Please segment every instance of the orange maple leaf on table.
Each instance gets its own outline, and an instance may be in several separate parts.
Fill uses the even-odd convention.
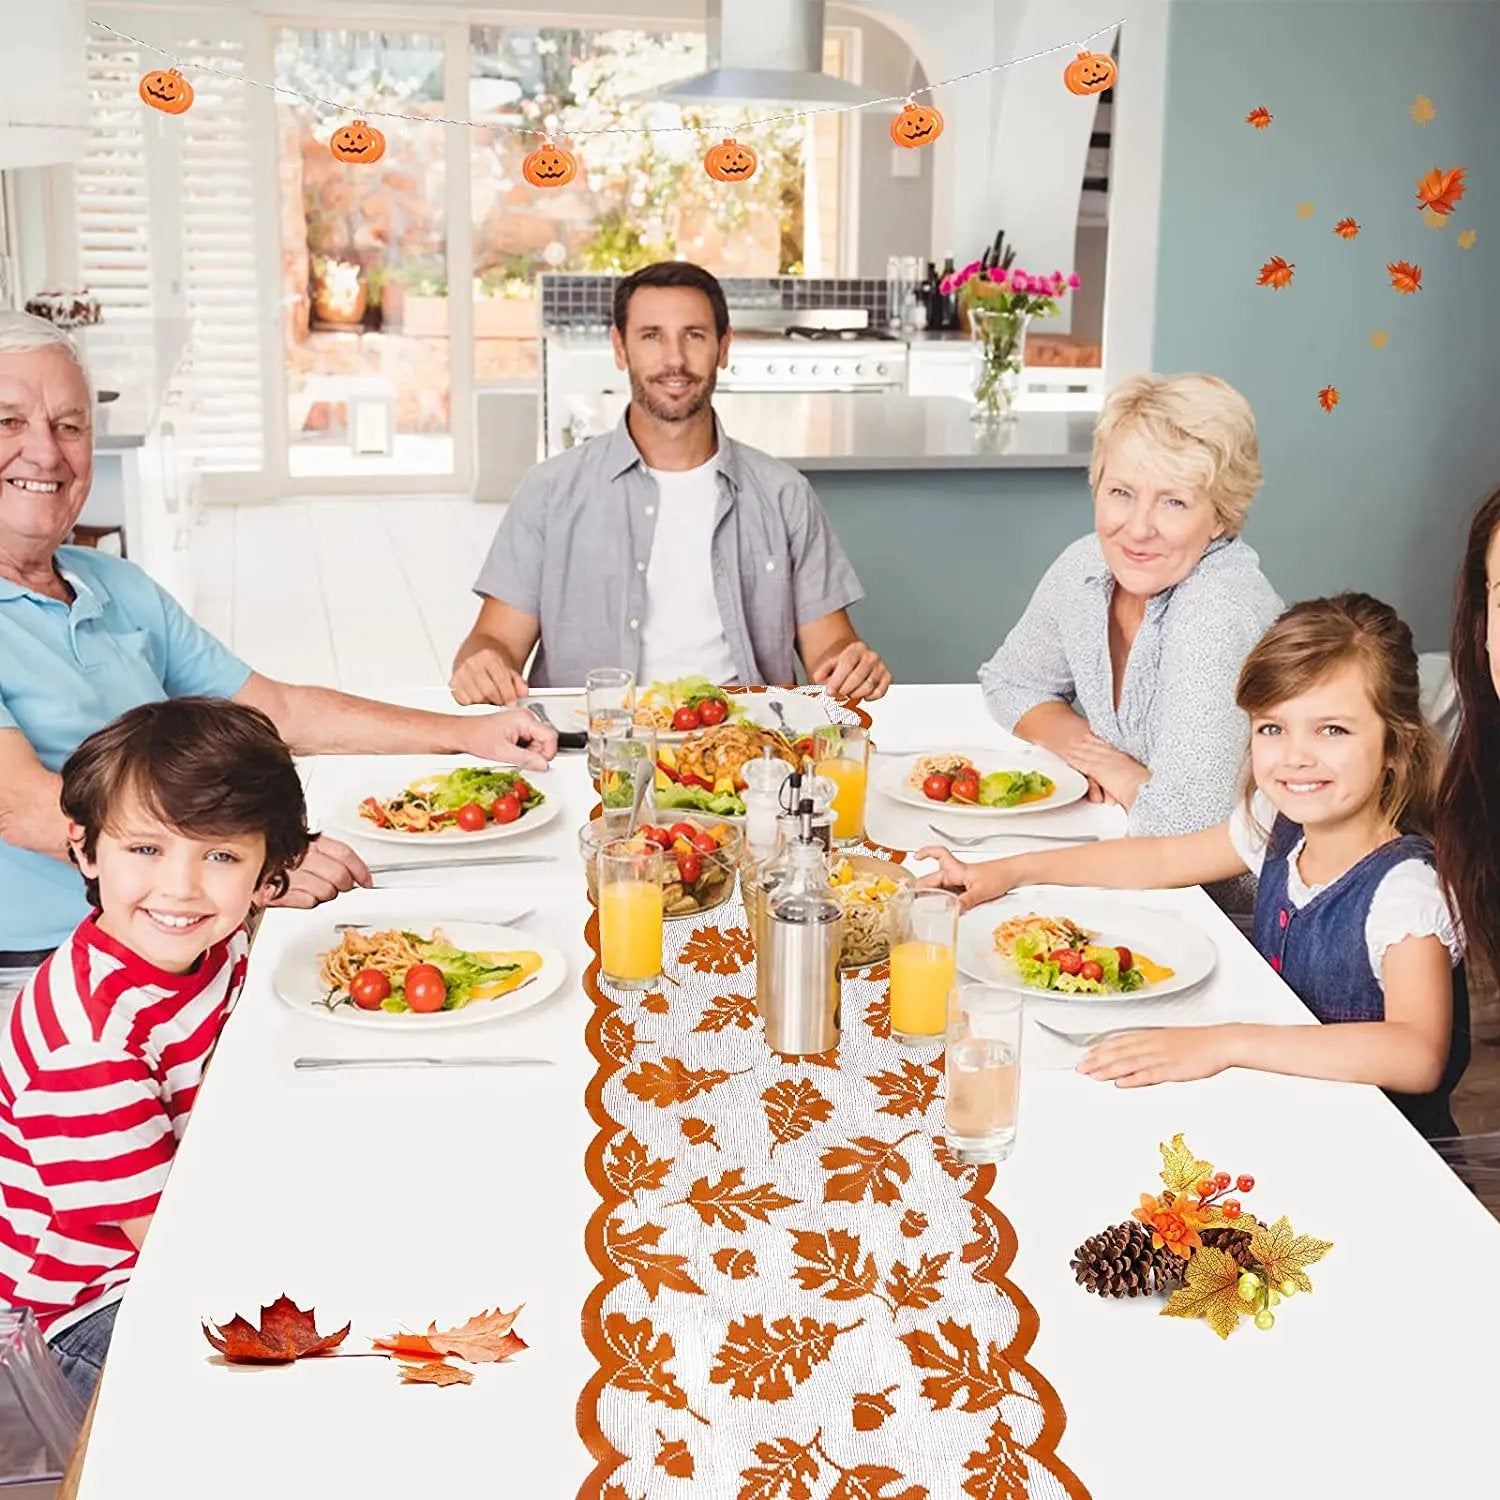
[[[606,1344],[619,1362],[608,1382],[622,1390],[646,1395],[647,1401],[662,1404],[673,1410],[685,1411],[702,1424],[709,1425],[707,1419],[692,1409],[675,1375],[668,1367],[676,1351],[671,1335],[665,1331],[658,1334],[651,1320],[632,1321],[619,1311],[605,1314],[602,1329]]]
[[[867,1193],[875,1203],[890,1205],[901,1200],[900,1184],[910,1180],[911,1166],[898,1148],[919,1131],[912,1131],[890,1142],[870,1137],[852,1137],[848,1146],[828,1148],[820,1158],[820,1163],[831,1174],[824,1188],[824,1202],[842,1201],[859,1202]]]
[[[942,1080],[930,1069],[909,1060],[900,1062],[900,1072],[884,1071],[866,1078],[885,1099],[876,1111],[900,1118],[909,1115],[923,1115],[935,1100]]]
[[[891,1036],[889,998],[881,998],[870,1002],[864,1016],[865,1023],[876,1037],[884,1039]]]
[[[894,1312],[907,1308],[919,1310],[932,1305],[941,1299],[941,1282],[952,1252],[945,1252],[935,1255],[923,1254],[916,1267],[910,1268],[900,1261],[896,1262],[886,1283],[886,1290],[891,1298]]]
[[[221,1327],[205,1322],[202,1326],[207,1340],[231,1362],[280,1363],[329,1352],[341,1343],[350,1331],[350,1323],[331,1335],[319,1335],[316,1330],[314,1309],[301,1310],[284,1294],[262,1308],[258,1327],[237,1315]]]
[[[703,1295],[705,1290],[687,1272],[687,1255],[660,1251],[655,1248],[665,1231],[665,1226],[647,1223],[627,1232],[620,1229],[621,1220],[612,1218],[608,1223],[605,1244],[606,1252],[617,1267],[637,1277],[652,1302],[664,1288],[684,1293]]]
[[[1422,272],[1420,266],[1402,260],[1386,264],[1386,268],[1393,288],[1403,295],[1408,295],[1421,290]]]
[[[1329,385],[1320,390],[1317,398],[1320,405],[1325,412],[1331,412],[1335,406],[1339,404],[1340,394],[1336,387]]]
[[[935,1372],[921,1380],[922,1395],[937,1409],[947,1409],[957,1403],[959,1409],[971,1413],[998,1407],[1006,1396],[1020,1394],[1013,1385],[1013,1369],[1000,1345],[992,1340],[983,1354],[972,1327],[947,1318],[939,1322],[937,1334],[921,1330],[898,1336],[916,1369]],[[962,1402],[958,1400],[960,1391],[968,1391]]]
[[[743,1030],[752,1029],[757,1017],[757,1008],[754,996],[723,995],[714,998],[705,1009],[698,1024],[692,1029],[696,1032],[714,1033],[723,1031],[731,1025]]]
[[[686,1442],[681,1439],[668,1439],[661,1430],[657,1428],[656,1433],[661,1445],[654,1461],[655,1465],[663,1469],[668,1475],[678,1478],[692,1478],[695,1471],[695,1462]]]
[[[768,1224],[770,1213],[796,1205],[797,1201],[781,1193],[771,1183],[750,1187],[743,1186],[744,1169],[734,1168],[723,1173],[718,1182],[712,1184],[706,1175],[694,1181],[687,1198],[666,1206],[688,1206],[698,1214],[705,1226],[712,1227],[716,1222],[736,1233],[745,1232],[751,1219]]]
[[[739,927],[721,929],[703,927],[694,930],[679,952],[679,963],[703,973],[727,975],[739,972],[752,958],[754,953],[753,942],[748,929]]]
[[[772,1402],[790,1399],[796,1385],[808,1379],[814,1366],[827,1361],[838,1337],[863,1325],[862,1318],[845,1327],[807,1317],[797,1319],[787,1316],[775,1319],[768,1328],[761,1314],[754,1314],[730,1323],[709,1374],[710,1383],[729,1385],[731,1396]]]
[[[1025,1500],[1029,1492],[1029,1480],[1023,1452],[1014,1442],[1002,1421],[997,1421],[984,1448],[971,1453],[963,1465],[969,1476],[961,1487],[965,1494],[977,1500]]]
[[[672,1164],[670,1158],[652,1158],[643,1143],[627,1130],[622,1137],[609,1145],[604,1155],[603,1170],[611,1185],[624,1197],[632,1197],[636,1191],[658,1189],[664,1185]]]
[[[454,1384],[472,1384],[474,1379],[472,1373],[438,1359],[419,1364],[403,1364],[399,1367],[401,1383],[406,1384],[424,1384],[442,1387]]]
[[[1274,289],[1284,289],[1292,284],[1295,267],[1294,263],[1288,263],[1282,256],[1272,256],[1259,270],[1257,285]]]
[[[519,1306],[508,1313],[497,1309],[480,1313],[457,1327],[441,1330],[432,1322],[425,1334],[398,1333],[373,1341],[375,1349],[391,1353],[398,1358],[430,1359],[453,1355],[473,1363],[503,1362],[528,1347],[522,1338],[510,1330],[520,1310]]]
[[[636,1097],[663,1109],[710,1091],[739,1074],[720,1069],[691,1069],[679,1059],[667,1057],[660,1064],[649,1061],[643,1062],[623,1079],[624,1088]]]
[[[831,1229],[826,1234],[811,1230],[791,1230],[794,1254],[808,1263],[794,1268],[793,1277],[806,1291],[819,1291],[828,1300],[849,1301],[867,1296],[880,1297],[878,1289],[879,1275],[873,1254],[863,1253],[863,1244],[856,1234],[841,1229]]]
[[[1259,130],[1267,129],[1274,116],[1262,105],[1251,110],[1245,117],[1245,122]]]
[[[1352,240],[1359,234],[1360,226],[1353,217],[1346,217],[1339,220],[1335,225],[1333,231],[1336,235],[1346,240]]]
[[[835,1107],[808,1079],[796,1079],[773,1085],[761,1095],[772,1143],[769,1154],[773,1156],[777,1147],[798,1139],[809,1132],[815,1125],[830,1118]]]
[[[1422,207],[1443,215],[1451,215],[1457,203],[1465,194],[1465,168],[1442,169],[1436,167],[1422,177],[1415,180],[1418,188],[1416,196],[1418,202]]]

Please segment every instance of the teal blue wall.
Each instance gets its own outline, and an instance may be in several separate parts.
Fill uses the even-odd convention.
[[[1357,586],[1387,598],[1408,618],[1423,650],[1445,644],[1452,582],[1468,514],[1500,481],[1500,5],[1439,0],[1177,0],[1171,4],[1154,364],[1159,371],[1205,369],[1228,379],[1249,397],[1259,421],[1265,482],[1246,533],[1278,590],[1289,599]],[[1468,167],[1468,192],[1441,233],[1423,226],[1413,180],[1436,165]],[[1384,266],[1397,258],[1421,264],[1424,290],[1405,298],[1389,288]],[[1277,293],[1254,285],[1260,264],[1277,253],[1297,266],[1293,286]],[[1407,113],[1418,92],[1431,97],[1438,115],[1422,128]],[[1363,226],[1353,243],[1335,238],[1331,225],[1348,214]],[[1315,393],[1331,382],[1344,398],[1331,415],[1318,408]],[[1254,131],[1243,116],[1261,104],[1274,114],[1269,130]],[[1378,327],[1389,330],[1389,345],[1377,353],[1367,340]],[[1478,231],[1472,250],[1457,247],[1458,231]],[[1309,200],[1317,211],[1302,222],[1296,205]]]

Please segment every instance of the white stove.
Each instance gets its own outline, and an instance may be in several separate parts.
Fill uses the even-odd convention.
[[[866,329],[793,329],[748,329],[734,332],[728,367],[719,373],[719,388],[727,391],[794,392],[882,390],[906,387],[908,347],[904,341]]]

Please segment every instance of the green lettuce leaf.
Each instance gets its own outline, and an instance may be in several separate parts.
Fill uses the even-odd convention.
[[[1034,771],[1001,771],[990,772],[980,778],[979,805],[989,807],[1010,807],[1018,805],[1025,797],[1034,796],[1046,790],[1049,781],[1042,773]]]
[[[658,786],[654,792],[657,809],[679,809],[705,811],[723,817],[737,817],[745,815],[745,806],[742,799],[737,793],[717,792],[702,788],[673,783],[665,787]]]
[[[474,801],[487,808],[495,799],[514,792],[516,781],[525,779],[522,773],[499,770],[489,767],[466,766],[457,768],[443,777],[427,795],[431,805],[441,809],[454,809]],[[529,795],[522,800],[523,812],[531,810],[546,799],[528,779]]]

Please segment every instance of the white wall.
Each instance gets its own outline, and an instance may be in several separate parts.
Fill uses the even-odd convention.
[[[28,168],[77,161],[86,143],[87,94],[84,49],[87,28],[82,0],[0,0],[0,54],[6,67],[0,94],[0,169]]]

